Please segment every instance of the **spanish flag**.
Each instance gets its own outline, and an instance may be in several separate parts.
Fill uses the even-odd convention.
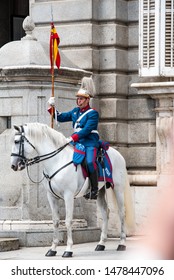
[[[58,47],[60,42],[60,39],[58,35],[55,26],[54,28],[54,23],[51,23],[51,27],[50,40],[50,56],[51,70],[54,66],[54,62],[58,68],[59,70],[60,66],[60,64],[61,58],[60,60],[60,55]]]

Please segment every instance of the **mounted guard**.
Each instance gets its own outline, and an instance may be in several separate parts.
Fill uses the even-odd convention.
[[[91,187],[91,191],[84,196],[87,199],[97,199],[98,191],[98,172],[96,160],[97,156],[97,151],[99,147],[99,134],[97,128],[98,128],[99,116],[98,112],[94,109],[90,107],[90,98],[94,96],[95,90],[93,81],[91,77],[83,77],[81,87],[76,95],[77,99],[76,102],[78,106],[68,112],[60,113],[55,107],[55,97],[51,97],[48,101],[49,106],[48,110],[51,115],[52,110],[54,110],[53,117],[59,122],[67,122],[71,121],[74,129],[74,133],[68,138],[67,137],[67,142],[71,142],[73,145],[80,144],[74,149],[81,149],[80,153],[85,154],[86,161],[87,167],[87,171],[89,178]]]
[[[15,126],[15,132],[12,149],[11,158],[11,168],[15,171],[20,171],[34,164],[41,162],[43,162],[43,173],[47,183],[45,184],[48,199],[52,212],[54,230],[52,246],[46,254],[48,257],[56,255],[56,249],[62,239],[58,229],[60,221],[59,210],[59,200],[63,199],[65,203],[65,221],[67,229],[67,245],[62,257],[72,257],[73,252],[72,249],[73,242],[72,235],[72,224],[74,204],[74,198],[83,196],[86,192],[87,188],[83,188],[86,181],[83,176],[81,167],[77,165],[77,171],[72,161],[74,150],[72,146],[67,143],[67,138],[61,133],[51,128],[44,124],[36,123],[29,123],[21,126]],[[120,238],[117,250],[126,250],[126,226],[133,230],[134,224],[134,219],[130,189],[127,171],[125,161],[121,154],[113,148],[109,146],[107,153],[110,159],[113,168],[112,173],[114,188],[110,188],[110,192],[117,198],[112,201],[116,202],[117,200],[118,210],[115,208],[116,214],[119,214],[120,222]],[[107,241],[109,200],[107,202],[106,195],[107,191],[106,188],[101,188],[98,194],[97,203],[101,211],[102,219],[103,223],[101,227],[101,235],[100,240],[95,250],[100,251],[104,250],[106,241]],[[32,153],[38,154],[36,156],[31,158]]]

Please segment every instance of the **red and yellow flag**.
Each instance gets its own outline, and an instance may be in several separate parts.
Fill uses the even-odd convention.
[[[51,70],[54,66],[54,62],[58,68],[59,70],[60,66],[60,61],[61,63],[60,55],[58,47],[60,42],[60,39],[58,35],[55,26],[54,28],[54,23],[51,23],[51,27],[50,40],[50,56]]]

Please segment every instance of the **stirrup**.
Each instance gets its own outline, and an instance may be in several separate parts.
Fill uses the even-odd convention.
[[[94,190],[90,192],[89,192],[86,194],[84,196],[85,199],[91,199],[96,200],[98,196],[98,190]]]

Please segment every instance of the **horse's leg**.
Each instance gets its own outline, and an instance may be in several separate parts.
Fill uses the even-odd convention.
[[[125,213],[124,196],[124,185],[121,189],[121,187],[117,185],[114,189],[118,206],[118,210],[120,221],[121,226],[120,235],[120,239],[119,244],[117,248],[118,251],[122,251],[126,250],[126,236],[125,219]]]
[[[99,192],[97,202],[101,212],[102,218],[102,224],[100,240],[96,248],[94,249],[97,251],[103,251],[105,248],[105,243],[107,239],[108,228],[109,210],[107,206],[106,200],[105,197],[105,188],[103,187]]]
[[[64,197],[65,202],[66,216],[65,223],[66,221],[67,235],[67,244],[66,249],[62,256],[63,257],[72,257],[73,252],[72,251],[73,240],[72,237],[72,223],[73,217],[74,201],[74,197],[72,193],[67,193]]]
[[[46,256],[50,257],[51,256],[55,256],[57,252],[56,249],[59,243],[59,225],[60,219],[59,215],[58,198],[54,197],[49,191],[47,194],[47,195],[50,206],[52,213],[53,226],[54,226],[53,238],[52,245],[46,254]]]

